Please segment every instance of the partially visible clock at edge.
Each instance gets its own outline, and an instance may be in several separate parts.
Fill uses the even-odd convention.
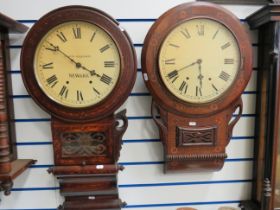
[[[240,52],[237,41],[229,29],[220,23],[214,20],[205,18],[196,18],[184,22],[175,27],[166,37],[161,47],[159,55],[159,66],[161,79],[169,91],[178,98],[187,102],[194,103],[205,103],[213,101],[219,97],[229,89],[233,83],[236,77],[240,67]]]
[[[35,53],[34,68],[36,78],[43,92],[54,101],[64,106],[75,108],[87,107],[97,104],[107,97],[113,90],[118,80],[120,73],[120,56],[116,45],[111,37],[101,28],[93,24],[81,21],[72,21],[58,25],[51,30],[43,37],[38,46]]]

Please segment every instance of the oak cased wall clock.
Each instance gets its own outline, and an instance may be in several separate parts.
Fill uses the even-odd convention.
[[[173,8],[162,15],[154,24],[149,31],[146,37],[142,54],[142,68],[144,81],[153,96],[152,109],[152,115],[159,129],[160,137],[164,147],[165,171],[174,170],[187,170],[191,171],[202,170],[216,170],[221,169],[227,156],[225,149],[232,135],[233,128],[241,116],[242,110],[242,102],[241,95],[249,81],[252,69],[252,50],[248,36],[240,22],[233,14],[221,7],[210,3],[197,2],[183,4]]]
[[[124,110],[114,115],[114,113],[128,97],[136,79],[136,61],[133,46],[127,34],[112,17],[101,11],[93,8],[81,6],[69,6],[54,10],[42,17],[31,29],[27,35],[23,45],[21,57],[21,66],[24,83],[28,91],[37,104],[51,115],[51,126],[52,130],[55,166],[49,169],[59,179],[61,195],[65,196],[65,201],[61,208],[66,209],[120,209],[123,204],[118,196],[117,181],[117,171],[123,168],[117,164],[121,147],[122,136],[127,127],[127,120]]]

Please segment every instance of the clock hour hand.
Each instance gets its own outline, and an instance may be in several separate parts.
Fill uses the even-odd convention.
[[[81,66],[82,69],[87,71],[90,72],[90,75],[93,76],[101,77],[102,76],[98,74],[98,72],[97,74],[95,70],[90,70],[87,68],[83,66]]]
[[[199,78],[200,90],[202,87],[202,81],[204,77],[202,74],[202,68],[201,67],[202,59],[198,59],[197,62],[199,71],[198,80]]]

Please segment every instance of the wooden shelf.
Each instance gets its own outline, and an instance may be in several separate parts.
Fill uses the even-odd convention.
[[[28,29],[28,27],[23,24],[16,21],[1,13],[0,14],[0,26],[6,28],[8,28],[10,32],[15,33],[23,33],[27,31]]]
[[[0,175],[0,190],[3,190],[5,195],[9,195],[10,193],[10,191],[13,185],[13,180],[26,170],[29,166],[35,163],[37,161],[30,159],[18,159],[11,162],[12,169],[9,173],[1,174]]]

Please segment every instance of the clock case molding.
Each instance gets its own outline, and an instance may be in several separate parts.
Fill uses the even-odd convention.
[[[131,41],[125,30],[120,27],[118,22],[104,12],[97,9],[83,6],[67,6],[52,11],[41,18],[31,29],[24,42],[21,58],[21,66],[23,70],[23,80],[28,91],[37,104],[43,109],[51,115],[51,125],[53,141],[54,155],[54,162],[55,166],[48,169],[48,171],[56,176],[59,182],[61,195],[65,196],[65,202],[58,208],[67,210],[88,209],[121,209],[125,204],[120,199],[118,195],[117,178],[118,171],[124,168],[116,163],[119,158],[122,141],[122,136],[127,128],[128,122],[125,109],[115,115],[114,113],[128,97],[136,79],[136,55]],[[66,21],[85,21],[96,25],[106,31],[114,41],[119,50],[121,67],[118,81],[112,92],[102,101],[92,106],[83,108],[72,108],[63,106],[51,100],[40,88],[36,80],[33,65],[35,51],[36,47],[43,36],[52,28]],[[91,142],[98,145],[95,147],[86,146]],[[82,150],[83,155],[78,151]]]
[[[254,171],[252,193],[251,200],[242,202],[240,206],[242,210],[275,210],[280,208],[280,199],[279,194],[276,189],[280,187],[275,185],[279,182],[280,175],[279,172],[279,166],[280,130],[280,56],[279,52],[280,40],[280,1],[271,1],[271,2],[253,14],[246,18],[251,29],[258,30],[258,47],[257,96],[256,111],[255,134],[254,157]]]
[[[154,24],[146,36],[142,53],[142,65],[143,77],[146,85],[153,97],[152,108],[152,115],[155,122],[159,129],[161,139],[164,149],[165,172],[177,170],[194,171],[218,170],[222,168],[227,155],[225,149],[232,135],[232,129],[239,119],[242,112],[242,102],[241,95],[245,88],[249,80],[252,69],[252,51],[250,42],[247,35],[240,22],[233,14],[217,5],[209,3],[199,2],[182,4],[173,8],[162,15]],[[241,63],[240,70],[233,85],[218,99],[212,102],[201,104],[193,104],[185,102],[172,95],[165,86],[160,77],[159,72],[158,57],[161,45],[168,33],[179,24],[185,21],[194,18],[207,18],[215,20],[226,26],[234,35],[239,45],[241,56]],[[237,109],[238,111],[233,120],[231,120],[233,114]]]
[[[35,163],[35,161],[31,159],[17,159],[16,139],[14,120],[14,109],[13,105],[11,76],[10,72],[11,70],[10,64],[9,43],[9,33],[23,33],[27,31],[28,27],[12,19],[1,13],[0,14],[0,191],[4,191],[4,195],[9,195],[11,191],[13,184],[13,180],[28,168],[30,165]]]

